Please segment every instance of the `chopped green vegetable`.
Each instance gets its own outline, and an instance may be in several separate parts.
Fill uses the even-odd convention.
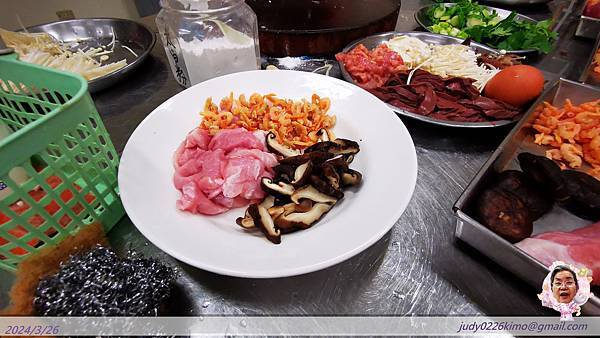
[[[444,8],[440,7],[438,9],[437,7],[433,13],[433,17],[438,18],[438,19],[442,17],[443,16],[445,11]]]
[[[461,31],[456,37],[463,39],[465,39],[469,38],[469,35],[466,33]]]
[[[534,49],[544,53],[549,53],[558,33],[550,31],[551,20],[539,21],[538,24],[516,20],[516,13],[512,12],[506,19],[500,18],[497,13],[477,4],[471,0],[458,0],[454,6],[448,7],[444,4],[438,4],[432,7],[427,13],[427,17],[431,20],[432,24],[429,28],[435,33],[454,36],[461,38],[470,38],[478,42],[486,44],[497,49],[514,50]]]
[[[467,24],[465,25],[469,28],[475,26],[481,25],[484,24],[482,20],[478,18],[474,17],[471,17],[467,19]]]
[[[449,24],[455,27],[459,27],[460,25],[460,17],[456,15],[449,20]]]

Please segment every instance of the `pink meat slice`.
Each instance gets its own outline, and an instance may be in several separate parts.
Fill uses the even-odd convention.
[[[229,209],[238,208],[238,207],[242,207],[252,202],[252,201],[246,199],[240,196],[238,196],[234,198],[229,198],[222,196],[224,195],[220,195],[214,198],[215,203],[216,203]]]
[[[265,195],[260,183],[261,177],[273,177],[272,167],[277,164],[276,156],[266,151],[264,132],[250,132],[242,128],[222,131],[212,138],[206,131],[198,128],[189,133],[174,154],[173,163],[175,170],[173,178],[173,184],[182,194],[177,203],[177,209],[191,212],[212,215],[260,201]]]
[[[198,172],[202,167],[202,163],[199,163],[193,160],[188,160],[190,161],[185,162],[179,166],[176,170],[176,171],[180,176],[185,177],[191,176]]]
[[[549,232],[540,234],[531,238],[525,239],[515,245],[547,266],[551,265],[555,261],[563,261],[580,267],[584,266],[593,271],[593,280],[591,284],[600,285],[600,222],[569,232]]]
[[[233,158],[228,161],[223,173],[226,181],[223,184],[223,194],[225,197],[232,198],[241,194],[244,190],[244,183],[256,181],[260,179],[260,175],[263,171],[263,164],[259,160],[251,158]]]
[[[196,128],[191,132],[190,132],[186,138],[185,145],[186,143],[186,148],[190,148],[197,147],[203,150],[208,150],[208,146],[211,139],[209,132],[205,130],[200,128]]]
[[[191,160],[199,158],[201,155],[207,151],[199,148],[184,148],[181,153],[176,162],[177,165],[174,167],[176,168],[183,165],[187,162]]]
[[[208,195],[213,195],[214,191],[218,190],[217,194],[223,190],[221,188],[224,181],[222,178],[214,178],[203,176],[197,174],[190,176],[185,177],[181,175],[176,171],[173,178],[173,182],[176,189],[180,190],[184,188],[182,187],[189,182],[193,181],[199,189],[203,192]]]
[[[249,157],[254,158],[260,161],[264,166],[264,167],[269,169],[274,166],[279,162],[274,154],[265,152],[257,149],[252,149],[236,148],[231,151],[227,154],[227,158],[234,158],[238,157],[245,158]]]
[[[174,155],[173,162],[174,168],[178,168],[186,163],[191,159],[196,158],[200,155],[207,150],[208,144],[210,141],[210,136],[207,131],[202,129],[196,128],[187,135],[185,140],[181,144],[176,151]]]
[[[261,185],[260,180],[255,181],[250,181],[243,183],[243,186],[241,196],[249,200],[261,200],[265,197],[265,193],[262,189]],[[261,177],[271,177],[273,176],[265,171]]]
[[[212,151],[208,151],[199,156],[199,158],[194,160],[200,169],[199,172],[202,176],[213,178],[221,178],[222,167],[226,165],[226,160],[224,152],[222,149],[217,149]]]
[[[222,178],[216,178],[205,176],[200,175],[202,174],[197,174],[193,176],[194,183],[195,182],[199,189],[206,193],[209,193],[215,190],[220,190],[224,181]]]
[[[185,149],[185,142],[186,141],[182,142],[175,152],[172,159],[172,163],[174,168],[176,169],[180,166],[180,162],[179,162]]]
[[[264,141],[262,141],[254,134],[242,128],[235,129],[226,129],[221,131],[213,137],[208,145],[209,150],[221,149],[226,152],[228,152],[236,148],[257,149],[265,151]]]
[[[198,189],[193,181],[192,181],[185,184],[182,189],[182,196],[176,203],[177,208],[181,210],[197,213],[212,215],[218,214],[226,211],[229,209],[215,203],[208,198]]]

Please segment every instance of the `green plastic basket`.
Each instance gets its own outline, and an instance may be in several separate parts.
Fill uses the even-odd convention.
[[[87,81],[80,76],[18,61],[15,53],[7,56],[0,56],[0,123],[11,133],[0,142],[0,188],[4,188],[0,203],[0,268],[14,271],[20,261],[48,245],[54,245],[84,225],[96,222],[101,223],[107,232],[123,215],[124,210],[118,195],[117,180],[118,155],[87,91]],[[14,178],[16,169],[22,174],[20,179]]]

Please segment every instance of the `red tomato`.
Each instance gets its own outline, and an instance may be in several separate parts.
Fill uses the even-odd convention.
[[[540,70],[534,67],[526,65],[514,65],[506,68],[497,73],[486,85],[484,91],[484,95],[490,98],[494,98],[518,107],[525,104],[539,96],[543,89],[544,81],[544,77]]]
[[[596,18],[600,18],[600,0],[587,0],[584,8],[583,15],[586,16]]]

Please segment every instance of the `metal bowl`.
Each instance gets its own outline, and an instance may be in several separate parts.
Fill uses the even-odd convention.
[[[426,15],[430,8],[438,5],[429,5],[421,8],[415,12],[414,16],[416,21],[420,26],[429,31],[432,32],[429,27],[432,23]],[[495,11],[499,17],[503,19],[509,16],[512,11],[502,9],[488,6],[481,5],[491,11]],[[511,50],[505,51],[508,53],[522,55],[528,55],[537,54],[539,51],[532,49],[527,49],[525,50]],[[538,21],[531,18],[527,16],[517,13],[515,19],[521,21],[533,23],[538,23]],[[450,7],[455,6],[455,3],[441,3],[446,7]]]
[[[363,44],[366,48],[371,49],[397,36],[401,36],[405,35],[417,38],[427,43],[439,45],[456,44],[463,43],[462,39],[449,36],[426,32],[389,32],[381,34],[370,36],[352,43],[344,48],[343,52],[348,52],[359,44]],[[489,128],[498,127],[514,123],[517,120],[504,120],[484,122],[462,122],[436,119],[407,111],[389,104],[387,105],[397,114],[421,121],[437,125],[461,128]],[[496,53],[496,50],[482,44],[471,42],[470,47],[479,53]],[[340,67],[343,78],[347,81],[356,84],[341,62]]]
[[[96,92],[111,86],[124,78],[140,65],[148,55],[155,43],[155,35],[148,28],[141,24],[130,20],[113,18],[89,18],[87,19],[76,19],[49,23],[27,28],[27,32],[46,32],[58,40],[69,45],[78,44],[73,49],[85,49],[89,47],[98,47],[102,45],[108,45],[112,40],[114,31],[116,43],[113,53],[109,54],[109,58],[106,62],[115,62],[126,58],[127,65],[122,68],[111,73],[95,79],[88,82],[89,92]],[[122,46],[127,46],[137,54],[136,56]]]

